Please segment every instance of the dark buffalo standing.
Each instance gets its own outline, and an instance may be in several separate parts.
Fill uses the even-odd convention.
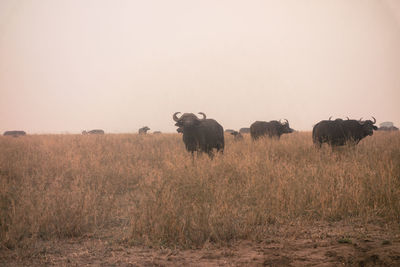
[[[27,134],[25,133],[27,132],[18,130],[14,130],[12,131],[8,131],[4,132],[4,134],[2,135],[7,136],[17,137],[20,136],[24,136]]]
[[[199,114],[203,115],[203,119],[199,119],[197,116],[192,113],[185,113],[179,118],[176,116],[181,112],[177,112],[173,114],[173,120],[177,123],[174,125],[179,127],[177,131],[181,130],[183,134],[183,141],[185,145],[187,150],[193,154],[195,151],[207,153],[212,158],[214,148],[218,151],[223,152],[224,148],[224,133],[223,128],[218,122],[213,119],[206,119],[206,115],[200,111]]]
[[[85,135],[89,134],[92,135],[100,135],[104,134],[104,130],[100,129],[94,129],[92,130],[91,130],[87,132],[88,131],[83,131],[82,134]]]
[[[138,130],[138,132],[140,135],[145,134],[147,134],[147,131],[151,129],[150,128],[146,126],[143,127]]]
[[[283,123],[279,121],[274,120],[269,122],[263,121],[257,121],[253,123],[250,127],[250,131],[252,139],[255,140],[263,136],[267,136],[271,138],[274,137],[279,139],[282,134],[288,133],[292,133],[294,130],[290,128],[288,121],[285,118],[285,122]]]
[[[313,142],[320,147],[321,147],[324,142],[332,146],[341,146],[347,143],[358,144],[360,140],[361,140],[367,136],[373,135],[373,131],[378,129],[374,124],[376,123],[376,119],[372,117],[374,121],[368,120],[363,121],[361,120],[354,120],[346,119],[348,120],[337,119],[332,121],[330,120],[324,120],[314,125],[312,134]]]
[[[234,136],[234,141],[239,141],[243,140],[243,136],[240,132],[236,131],[232,131],[234,132],[230,132],[232,133],[230,134]]]

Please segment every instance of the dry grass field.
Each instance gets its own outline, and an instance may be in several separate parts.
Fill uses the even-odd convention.
[[[317,148],[313,146],[309,131],[285,135],[279,140],[262,139],[253,143],[247,135],[243,142],[236,142],[227,134],[225,152],[211,160],[206,156],[191,157],[185,150],[180,134],[166,134],[141,136],[134,134],[109,134],[101,136],[61,135],[34,135],[16,138],[0,136],[0,265],[70,265],[74,264],[150,266],[155,265],[284,265],[341,264],[366,266],[400,264],[400,133],[376,133],[371,137],[366,137],[357,147],[342,147],[332,151],[329,147]]]

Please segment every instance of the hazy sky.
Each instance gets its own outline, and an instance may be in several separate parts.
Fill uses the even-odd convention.
[[[248,127],[254,121],[287,118],[292,128],[299,130],[311,130],[313,124],[330,116],[355,118],[375,116],[379,122],[391,121],[400,126],[400,0],[347,0],[339,1],[317,0],[203,1],[65,0],[0,0],[0,131],[19,129],[32,133],[79,132],[84,129],[102,128],[107,132],[136,132],[139,127],[146,125],[153,130],[168,132],[175,131],[172,115],[175,111],[188,112],[204,112],[227,128]]]

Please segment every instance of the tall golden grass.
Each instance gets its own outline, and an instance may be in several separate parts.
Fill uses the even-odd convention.
[[[234,142],[230,135],[226,135],[226,151],[212,160],[206,156],[198,156],[194,159],[186,152],[180,134],[169,134],[141,136],[134,134],[107,135],[101,136],[61,135],[35,135],[17,138],[0,137],[0,248],[14,248],[28,245],[39,239],[68,238],[129,225],[125,237],[133,244],[188,247],[200,246],[207,242],[225,243],[239,239],[256,240],[265,236],[270,225],[290,223],[295,220],[339,220],[348,218],[400,220],[400,133],[378,133],[364,139],[355,147],[342,147],[332,151],[329,147],[317,148],[313,146],[310,132],[283,135],[281,140],[262,139],[253,143],[247,135],[243,142]]]

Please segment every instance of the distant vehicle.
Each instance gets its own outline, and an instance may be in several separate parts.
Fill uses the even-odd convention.
[[[234,141],[239,141],[243,140],[243,137],[241,133],[237,131],[234,131],[230,134],[234,136]]]
[[[139,135],[147,134],[147,131],[151,129],[150,128],[146,126],[143,127],[138,130]]]
[[[100,129],[95,129],[88,131],[88,132],[84,130],[82,133],[84,135],[100,135],[104,134],[104,130]]]
[[[324,142],[332,146],[340,146],[344,145],[348,143],[358,144],[360,140],[361,140],[367,136],[373,135],[373,131],[378,129],[374,124],[376,123],[376,119],[372,117],[374,121],[368,120],[362,121],[362,119],[358,120],[347,119],[347,120],[338,119],[334,120],[325,120],[321,121],[314,125],[312,134],[313,142],[320,147],[321,147]]]
[[[179,118],[176,116],[181,112],[177,112],[173,114],[173,119],[176,123],[175,122],[175,126],[180,127],[176,130],[183,133],[183,141],[185,145],[187,150],[193,154],[195,151],[207,153],[211,158],[213,155],[213,149],[223,152],[224,148],[224,133],[223,128],[216,120],[212,119],[207,119],[205,113],[199,112],[204,118],[200,119],[192,113],[185,113]]]
[[[385,122],[383,122],[378,125],[381,127],[388,127],[386,128],[393,127],[394,126],[393,122],[387,121]]]
[[[394,126],[393,122],[382,122],[384,123],[380,123],[380,127],[377,129],[380,131],[397,131],[400,129]]]
[[[153,134],[157,134],[155,135],[160,134],[163,132],[159,131],[154,131]]]
[[[13,130],[11,131],[6,131],[2,134],[5,136],[10,136],[14,137],[25,136],[26,134],[26,132],[25,131],[17,130]]]
[[[263,136],[267,136],[271,138],[274,137],[279,139],[282,134],[288,133],[292,133],[294,131],[291,127],[290,129],[289,123],[287,119],[284,120],[286,121],[282,123],[282,122],[274,120],[269,122],[263,121],[257,121],[253,123],[250,127],[250,131],[252,139],[255,140]]]
[[[239,131],[241,134],[246,134],[250,133],[250,128],[242,127],[244,128],[240,128]]]

